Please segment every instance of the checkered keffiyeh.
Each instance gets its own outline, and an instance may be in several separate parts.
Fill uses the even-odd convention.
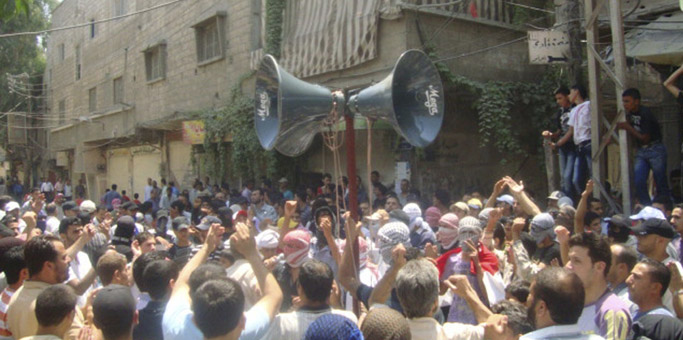
[[[399,222],[391,222],[384,225],[378,232],[378,236],[380,252],[385,263],[391,263],[392,253],[393,248],[398,244],[402,244],[407,247],[410,245],[410,240],[409,236],[410,232],[406,224]]]

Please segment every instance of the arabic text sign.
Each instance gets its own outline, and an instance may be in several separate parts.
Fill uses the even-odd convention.
[[[529,55],[530,64],[541,64],[564,63],[569,62],[570,49],[569,38],[567,32],[557,31],[528,31]]]
[[[204,141],[205,132],[204,127],[204,122],[200,120],[196,120],[194,121],[187,121],[183,122],[183,141],[188,144],[202,144]]]

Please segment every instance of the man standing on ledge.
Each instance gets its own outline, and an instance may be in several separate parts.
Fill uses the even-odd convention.
[[[638,147],[635,158],[634,169],[634,177],[636,196],[640,204],[644,206],[651,205],[651,200],[647,188],[647,180],[650,170],[652,170],[657,191],[657,196],[669,197],[670,193],[667,180],[667,158],[666,149],[662,141],[661,129],[657,120],[649,108],[640,105],[641,96],[639,90],[635,88],[629,88],[623,92],[622,99],[627,115],[627,121],[617,123],[617,127],[624,130],[637,141]]]

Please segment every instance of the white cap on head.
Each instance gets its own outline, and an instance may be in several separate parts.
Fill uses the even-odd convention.
[[[660,210],[650,206],[646,206],[637,213],[639,214],[631,215],[630,218],[632,220],[647,220],[653,218],[662,220],[666,220],[664,213]]]
[[[93,201],[89,200],[85,200],[80,204],[79,208],[81,212],[92,213],[94,213],[95,212],[97,208],[95,203]]]
[[[11,210],[19,209],[21,208],[19,204],[18,203],[14,201],[9,201],[5,206],[5,211],[8,212],[13,211]]]

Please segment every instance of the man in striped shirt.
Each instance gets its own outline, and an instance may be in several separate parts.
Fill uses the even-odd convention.
[[[9,330],[7,324],[7,311],[11,297],[21,286],[23,282],[28,276],[28,271],[24,260],[23,245],[17,245],[6,251],[2,256],[1,262],[3,266],[3,270],[6,276],[8,287],[5,288],[0,295],[0,338],[4,339],[8,339],[12,338],[12,334]],[[17,239],[18,244],[22,242]]]

